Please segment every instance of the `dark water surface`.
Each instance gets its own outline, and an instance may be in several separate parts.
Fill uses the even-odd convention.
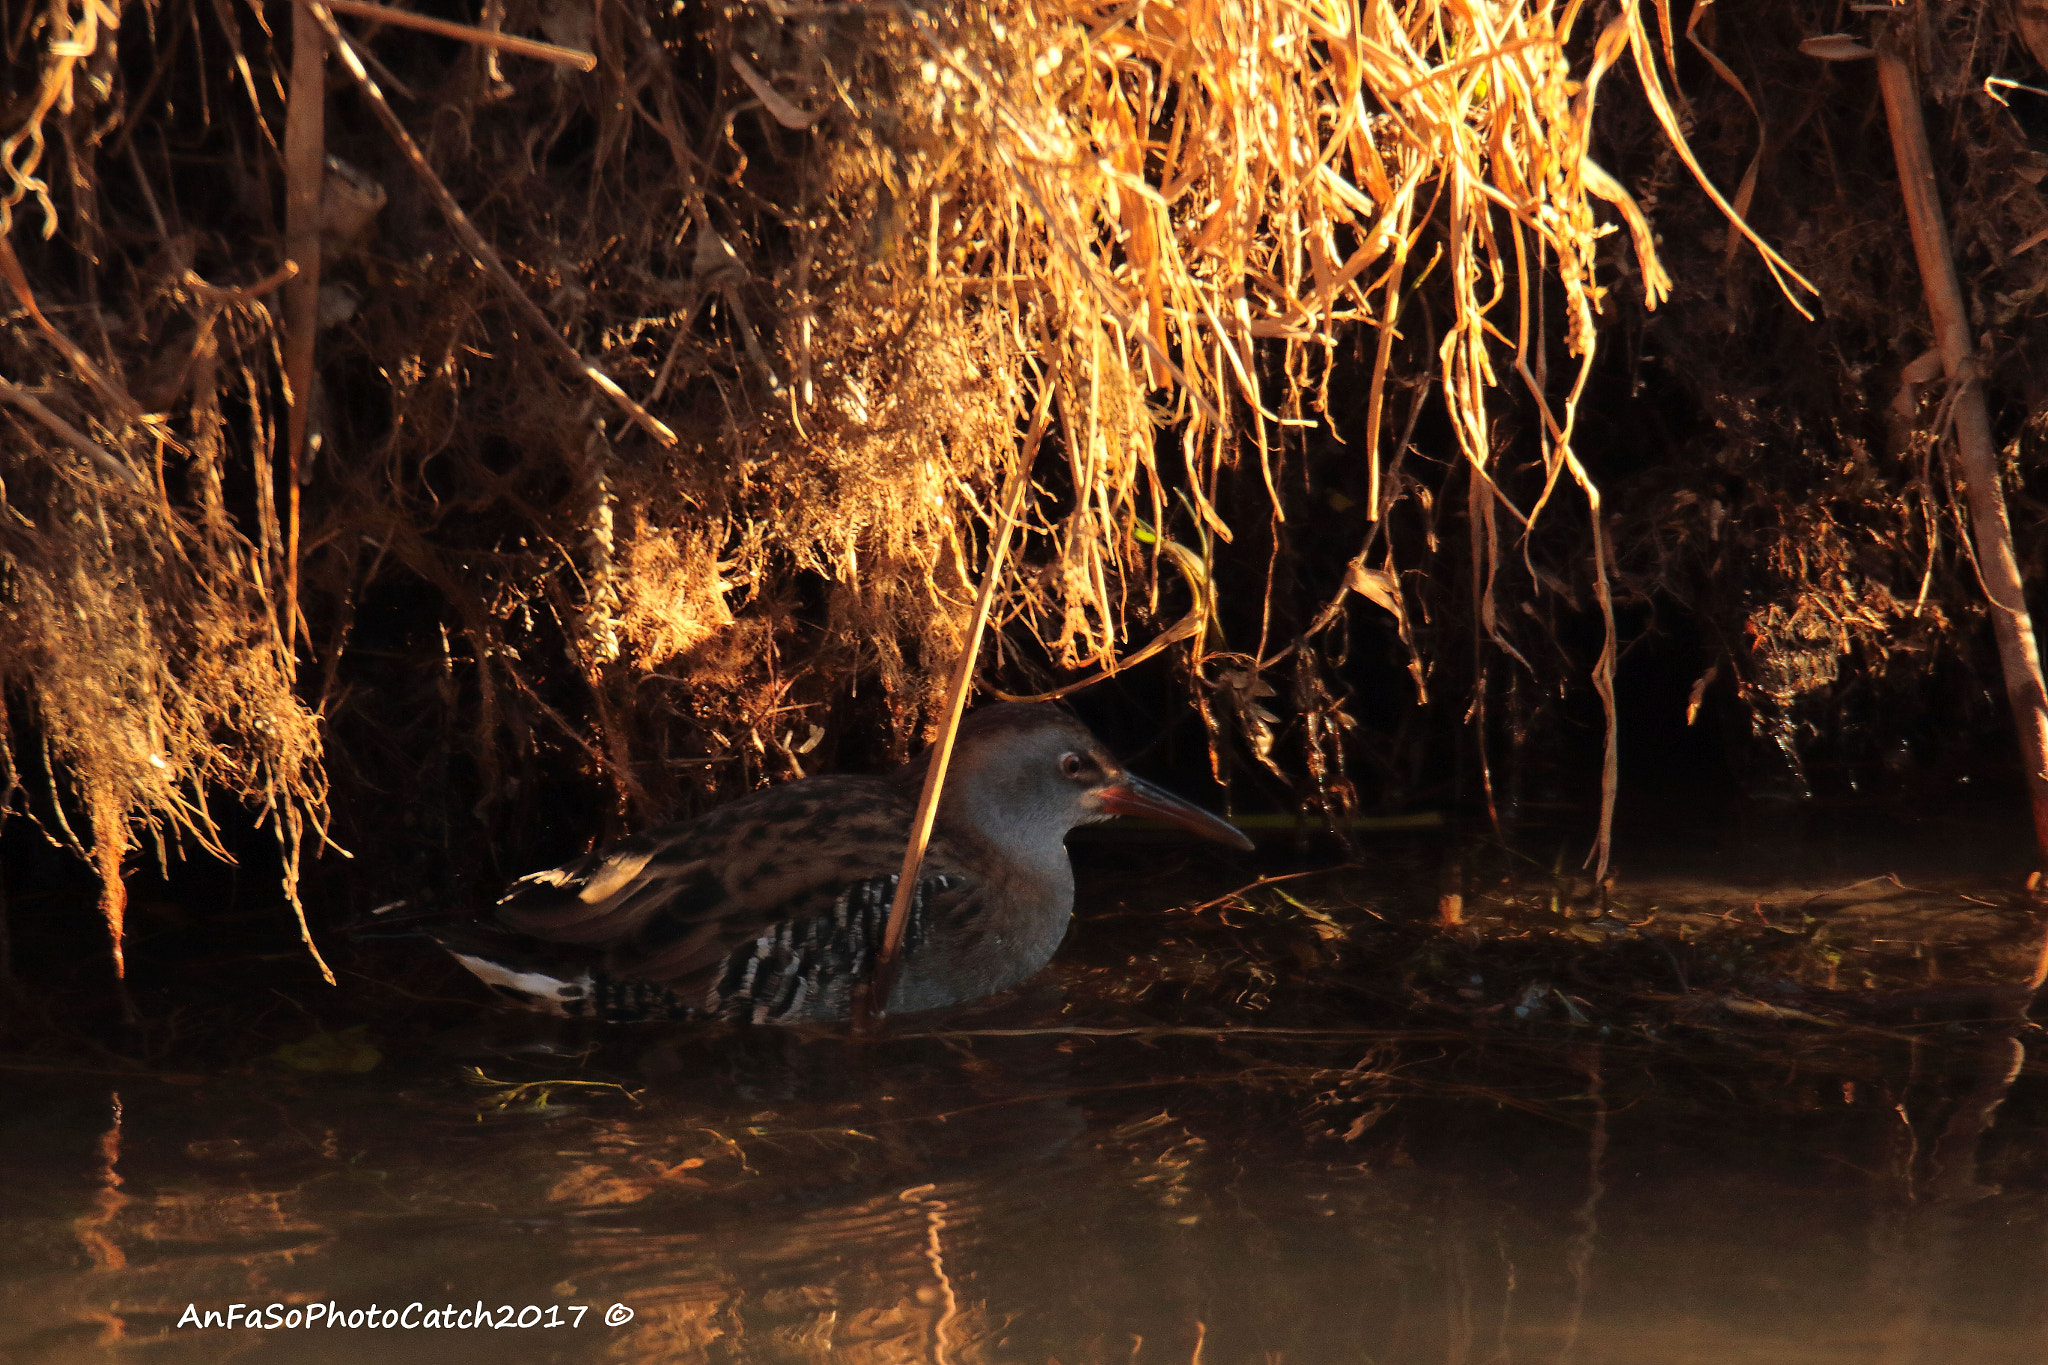
[[[356,1040],[376,1048],[372,1070],[326,1074],[272,1057],[212,1068],[43,1067],[30,1057],[1,1072],[0,1355],[11,1361],[423,1361],[1446,1362],[2041,1362],[2048,1359],[2048,1086],[2034,1061],[2038,1027],[1928,1026],[1746,1034],[1416,1009],[1330,966],[1390,905],[1360,892],[1342,913],[1313,898],[1167,917],[1100,903],[1045,979],[932,1037],[917,1018],[859,1049],[831,1036],[616,1035],[585,1057],[516,1051],[547,1031],[456,1006],[326,1040],[343,1067]],[[232,1307],[474,1313],[476,1305],[526,1327],[194,1327]],[[1496,979],[1470,988],[1477,999],[1512,1002],[1523,983]]]

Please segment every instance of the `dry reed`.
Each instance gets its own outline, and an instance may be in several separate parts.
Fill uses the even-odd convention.
[[[278,139],[297,66],[263,10],[185,0],[7,0],[0,240],[15,303],[3,337],[0,675],[44,767],[30,782],[0,730],[9,777],[42,790],[37,817],[96,864],[119,960],[123,860],[139,830],[217,845],[207,797],[231,791],[273,819],[293,881],[305,840],[326,828],[322,724],[344,705],[357,603],[401,578],[438,604],[440,690],[489,814],[548,731],[608,778],[622,814],[644,819],[690,797],[699,753],[727,786],[797,772],[847,688],[880,689],[901,747],[941,711],[1029,392],[1049,390],[1066,471],[1027,499],[1024,540],[995,619],[1067,671],[1110,672],[1165,648],[1184,648],[1198,703],[1278,772],[1266,674],[1331,623],[1351,592],[1392,613],[1415,650],[1386,514],[1409,486],[1389,472],[1407,438],[1387,416],[1409,303],[1426,288],[1449,319],[1433,362],[1458,452],[1472,470],[1476,577],[1490,596],[1496,567],[1564,485],[1583,497],[1606,647],[1593,676],[1612,723],[1615,632],[1599,493],[1572,444],[1603,301],[1601,238],[1625,228],[1647,306],[1668,289],[1644,213],[1588,153],[1601,78],[1626,57],[1674,144],[1684,144],[1659,74],[1673,63],[1669,7],[1630,2],[1596,35],[1579,3],[1088,2],[738,4],[701,21],[631,0],[584,9],[513,0],[491,26],[593,54],[594,75],[436,51],[306,6],[355,91],[327,97],[326,151],[377,167],[382,182],[330,161],[320,186],[321,245],[289,308],[319,327],[303,370],[269,293],[289,278],[277,188],[309,204],[304,132]],[[1214,606],[1215,557],[1238,536],[1217,489],[1226,469],[1253,462],[1280,520],[1285,442],[1328,421],[1337,346],[1359,328],[1377,332],[1364,432],[1340,432],[1371,471],[1362,542],[1327,607],[1289,640],[1226,641]],[[1519,507],[1493,483],[1490,411],[1511,379],[1541,416],[1542,496]],[[1293,688],[1322,799],[1341,806],[1346,715],[1313,676]],[[1561,388],[1546,377],[1536,291],[1547,273],[1563,291],[1562,339],[1579,368]],[[1604,872],[1615,779],[1611,732],[1597,861]],[[438,111],[391,68],[443,85]]]

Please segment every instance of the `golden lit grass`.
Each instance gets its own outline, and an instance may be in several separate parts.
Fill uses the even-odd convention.
[[[1675,139],[1656,64],[1672,56],[1669,13],[1631,3],[1598,35],[1579,4],[1284,1],[738,5],[693,30],[662,6],[610,5],[590,15],[514,0],[502,26],[594,54],[590,78],[479,57],[452,75],[442,111],[371,95],[372,74],[349,61],[352,106],[409,129],[418,159],[382,161],[412,213],[407,241],[329,234],[320,279],[356,279],[361,309],[317,337],[321,372],[377,376],[390,417],[308,464],[304,538],[283,446],[285,329],[265,293],[286,278],[276,239],[190,201],[183,231],[163,217],[175,187],[135,133],[177,103],[181,138],[242,179],[272,163],[290,63],[257,20],[213,17],[183,49],[157,38],[155,89],[130,91],[106,44],[116,10],[9,4],[6,27],[41,64],[9,88],[0,236],[61,235],[6,258],[14,293],[0,369],[28,398],[4,404],[0,675],[48,750],[49,820],[84,809],[90,828],[63,836],[97,861],[118,946],[121,861],[135,825],[211,838],[206,793],[229,789],[274,817],[290,865],[325,813],[319,724],[358,597],[380,576],[404,571],[444,601],[448,654],[475,678],[469,729],[488,803],[512,736],[563,730],[644,817],[678,798],[662,760],[680,752],[740,753],[739,778],[801,771],[807,711],[870,679],[890,701],[900,743],[939,712],[1027,402],[1048,385],[1071,498],[1032,497],[996,619],[1036,635],[1059,667],[1096,671],[1186,641],[1201,689],[1271,764],[1264,673],[1308,638],[1226,648],[1214,628],[1210,564],[1237,533],[1219,509],[1219,471],[1254,460],[1282,519],[1275,463],[1285,433],[1326,419],[1335,346],[1358,327],[1377,332],[1364,426],[1338,432],[1371,471],[1364,540],[1317,631],[1352,590],[1407,618],[1380,520],[1402,486],[1381,473],[1398,452],[1387,400],[1407,300],[1427,288],[1442,326],[1434,376],[1474,481],[1481,577],[1559,485],[1586,499],[1610,644],[1594,680],[1610,707],[1614,649],[1596,490],[1572,450],[1574,416],[1595,341],[1600,237],[1625,228],[1649,305],[1668,289],[1643,214],[1586,152],[1601,76],[1627,57]],[[1532,508],[1491,493],[1489,406],[1511,380],[1540,408],[1549,488]],[[1536,283],[1547,271],[1563,288],[1562,340],[1581,368],[1560,391],[1544,375]],[[1308,685],[1315,777],[1341,786],[1343,716]],[[252,264],[242,291],[192,273],[193,252]],[[564,673],[588,690],[581,716],[541,700],[540,681]],[[1134,610],[1180,622],[1152,641],[1125,642]],[[410,37],[357,30],[352,47],[392,59]],[[823,582],[823,611],[800,629],[793,584]],[[315,700],[294,665],[297,647],[318,662]],[[85,325],[80,278],[98,292],[101,324]],[[290,621],[303,572],[312,623]],[[1159,469],[1162,431],[1181,468]]]

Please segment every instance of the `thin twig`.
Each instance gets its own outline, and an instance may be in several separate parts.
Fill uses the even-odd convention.
[[[431,33],[444,37],[572,67],[586,72],[596,70],[596,55],[586,51],[504,34],[358,0],[325,0],[327,7],[334,12]]]
[[[300,529],[299,469],[308,438],[315,374],[322,244],[320,230],[325,167],[325,82],[324,47],[307,0],[293,6],[293,49],[285,140],[286,253],[298,274],[285,284],[282,298],[285,324],[284,356],[289,402],[286,426],[286,513],[283,618],[281,624],[282,656],[289,671],[295,668],[298,631],[298,572]]]
[[[146,491],[146,486],[138,473],[100,445],[53,411],[33,394],[0,377],[0,395],[43,423],[67,442],[72,448],[106,473],[139,492]]]
[[[1976,562],[1987,599],[2030,795],[2039,852],[2048,858],[2048,686],[2016,556],[2010,520],[2001,489],[2000,461],[1990,422],[1970,327],[1936,183],[1915,74],[1906,57],[1910,37],[1891,23],[1879,38],[1877,62],[1904,201],[1929,315],[1954,397],[1956,451],[1970,513]]]
[[[1198,598],[1196,606],[1176,624],[1155,637],[1141,648],[1082,678],[1042,692],[1030,694],[1013,694],[991,687],[989,692],[1002,702],[1031,703],[1052,701],[1091,687],[1148,660],[1175,643],[1198,636],[1208,622],[1209,613],[1205,604]]]
[[[113,381],[78,344],[54,325],[42,312],[10,240],[0,234],[0,275],[4,275],[20,303],[43,334],[67,359],[82,378],[104,398],[120,417],[129,422],[140,423],[144,416],[139,405],[125,389]]]
[[[1284,874],[1262,877],[1225,894],[1183,909],[1182,913],[1198,913],[1267,886],[1307,877],[1327,874],[1357,868],[1358,864],[1347,862],[1331,866]]]
[[[563,338],[539,306],[520,288],[501,259],[445,187],[343,35],[327,5],[318,0],[307,0],[310,10],[325,31],[331,46],[369,101],[374,112],[412,164],[436,204],[478,265],[494,278],[539,339],[566,364],[606,394],[638,425],[666,446],[678,444],[675,432],[627,395],[612,379],[584,358]]]
[[[212,308],[236,307],[251,303],[297,277],[299,270],[294,262],[287,260],[270,275],[248,286],[226,286],[213,284],[189,268],[184,272],[180,282],[202,303]]]
[[[884,1016],[895,978],[909,916],[953,745],[972,685],[978,649],[1002,573],[1011,537],[1031,487],[1031,470],[1046,430],[1056,385],[1050,371],[1042,379],[1037,408],[1012,478],[1002,521],[998,525],[973,616],[952,683],[946,715],[929,764],[882,941],[867,990],[861,994],[856,1012],[856,1031],[864,1032],[869,1021]]]

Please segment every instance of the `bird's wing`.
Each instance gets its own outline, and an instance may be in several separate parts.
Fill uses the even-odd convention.
[[[516,881],[495,909],[499,925],[536,938],[598,949],[612,975],[688,989],[703,981],[715,987],[737,954],[753,945],[779,959],[796,954],[840,959],[838,971],[864,972],[892,898],[913,812],[911,797],[886,780],[864,777],[818,777],[765,790],[691,821],[652,830],[560,867]],[[962,912],[977,896],[977,883],[943,838],[933,840],[920,876],[919,921]]]

